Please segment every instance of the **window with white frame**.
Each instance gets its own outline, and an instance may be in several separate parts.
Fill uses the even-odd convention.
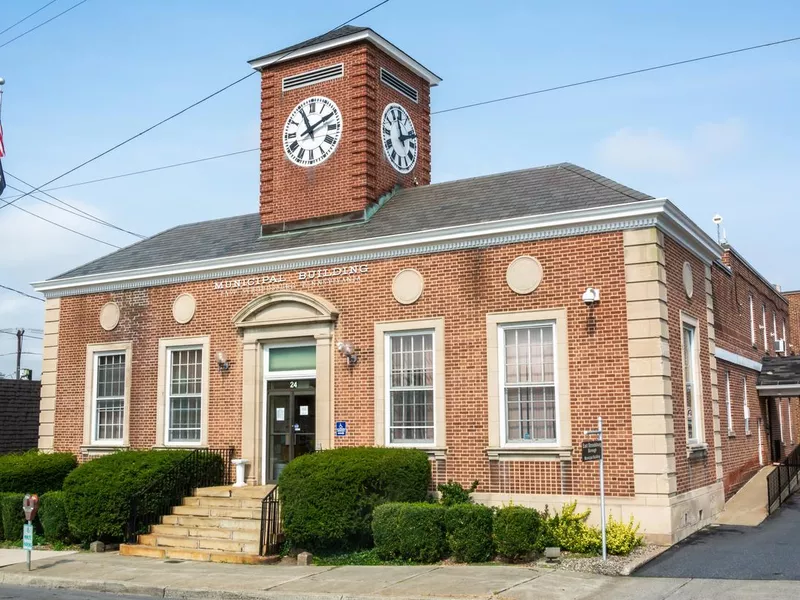
[[[501,400],[503,408],[505,443],[556,443],[558,435],[558,421],[555,354],[555,323],[538,323],[534,324],[500,326],[500,336]]]
[[[387,344],[388,420],[389,442],[400,444],[434,444],[435,432],[434,387],[435,383],[434,364],[434,336],[432,331],[392,333],[386,334]]]
[[[773,331],[772,336],[773,340],[777,340],[778,339],[777,334],[777,324],[776,313],[774,310],[772,311]]]
[[[744,422],[745,434],[750,436],[750,414],[748,400],[748,391],[747,380],[746,375],[743,379],[743,402]]]
[[[201,442],[202,424],[202,409],[203,363],[202,348],[193,347],[189,348],[169,348],[169,355],[167,390],[167,443],[197,443]]]
[[[98,442],[122,442],[124,433],[126,356],[124,352],[106,352],[94,354],[94,418],[93,441]]]
[[[756,344],[756,331],[755,326],[754,305],[754,301],[751,293],[749,296],[749,305],[750,325],[751,343],[754,347]]]
[[[791,410],[791,397],[787,401],[787,414],[788,418],[789,436],[789,444],[793,443],[794,438],[793,433],[793,428]]]
[[[788,350],[788,343],[786,340],[786,320],[787,319],[783,318],[782,329],[782,339],[784,340],[785,346],[785,354]]]
[[[766,317],[767,313],[766,306],[762,303],[762,322],[761,326],[763,333],[763,339],[764,349],[766,353],[768,350],[768,341],[767,322]]]
[[[727,421],[728,431],[729,435],[733,433],[734,429],[733,428],[732,405],[731,399],[730,376],[730,372],[726,370],[726,399]]]
[[[684,322],[682,330],[683,354],[683,376],[686,416],[687,440],[689,444],[699,444],[702,438],[699,390],[697,375],[696,330],[694,325]]]

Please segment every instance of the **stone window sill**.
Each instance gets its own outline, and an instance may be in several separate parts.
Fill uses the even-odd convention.
[[[571,460],[572,454],[572,446],[568,447],[542,447],[520,448],[505,447],[503,448],[490,448],[486,449],[489,460],[504,461],[567,461]]]
[[[727,435],[728,435],[729,438],[734,438],[736,437],[736,433],[734,431],[730,430],[729,430]]]
[[[697,459],[706,457],[708,453],[708,445],[704,443],[702,444],[691,444],[687,446],[687,458],[692,459]]]
[[[103,445],[99,444],[94,444],[90,445],[85,445],[80,447],[81,454],[97,456],[108,454],[119,451],[130,450],[130,445],[126,444]]]
[[[210,447],[206,444],[163,444],[159,445],[153,445],[150,449],[157,450],[188,450],[207,449]]]

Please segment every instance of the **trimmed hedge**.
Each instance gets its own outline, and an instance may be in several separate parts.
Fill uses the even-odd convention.
[[[107,455],[83,464],[69,475],[64,482],[65,503],[70,532],[78,541],[87,542],[97,540],[108,542],[122,541],[124,537],[133,495],[147,487],[152,482],[163,476],[191,453],[186,450],[153,450],[149,451],[123,451]],[[178,498],[171,498],[171,491],[182,484],[172,478],[166,486],[153,486],[137,505],[138,515],[156,514],[164,503],[178,502]],[[204,454],[199,459],[208,461],[208,466],[200,468],[222,472],[221,456],[213,454]]]
[[[499,509],[495,515],[493,526],[493,535],[496,549],[499,555],[508,560],[517,560],[527,557],[537,550],[541,526],[541,515],[534,509],[513,505]]]
[[[440,561],[445,554],[447,547],[445,535],[444,520],[446,509],[442,505],[425,503],[387,503],[375,508],[372,525],[376,551],[383,560],[400,559],[406,561],[428,563]]]
[[[478,504],[468,504],[463,503],[450,506],[445,512],[445,524],[447,544],[454,559],[460,562],[487,562],[494,556],[494,546],[492,534],[493,528],[493,512],[491,508]]]
[[[39,453],[35,450],[20,454],[9,454],[0,456],[0,492],[9,492],[28,493],[41,495],[47,492],[61,489],[65,478],[78,465],[75,456],[69,453]]]
[[[41,496],[38,516],[41,523],[45,540],[50,543],[59,542],[68,542],[70,537],[65,503],[65,495],[63,491],[52,491]]]
[[[10,541],[15,541],[22,540],[23,534],[23,527],[26,522],[23,507],[23,502],[24,494],[18,493],[2,493],[0,496],[0,520],[2,520],[3,538]]]
[[[328,450],[300,456],[285,467],[279,479],[282,516],[286,538],[294,548],[316,551],[370,548],[372,541],[372,517],[374,508],[386,502],[420,502],[426,499],[431,479],[429,459],[424,452],[412,449],[365,447],[354,447]]]

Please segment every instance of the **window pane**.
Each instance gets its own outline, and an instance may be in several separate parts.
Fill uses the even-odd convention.
[[[316,346],[303,346],[280,348],[269,348],[269,371],[310,370],[316,368]]]
[[[433,333],[416,333],[404,335],[390,335],[388,364],[389,370],[389,438],[392,443],[432,442],[434,438],[434,410]]]
[[[685,324],[683,327],[683,369],[684,387],[686,411],[687,435],[689,440],[694,440],[698,437],[697,424],[697,413],[695,387],[696,383],[695,362],[695,331],[694,327]]]
[[[544,387],[510,387],[505,390],[506,414],[507,427],[506,432],[507,441],[512,442],[530,441],[551,442],[556,440],[555,386],[550,386]]]
[[[529,383],[548,383],[553,384],[555,380],[554,365],[554,334],[552,325],[518,328],[509,328],[504,330],[505,344],[504,343],[505,357],[504,361],[505,369],[505,380],[506,384]]]
[[[95,439],[100,440],[123,440],[125,381],[125,353],[117,354],[102,354],[97,356],[95,379],[96,390],[95,423]]]
[[[172,442],[196,442],[201,440],[201,409],[202,375],[203,369],[201,349],[183,349],[171,351],[171,378],[169,386],[170,392],[168,408],[169,417],[168,440]]]

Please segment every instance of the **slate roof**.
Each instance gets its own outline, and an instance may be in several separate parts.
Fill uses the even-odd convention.
[[[260,216],[256,213],[178,226],[59,275],[53,279],[94,275],[140,268],[163,266],[198,260],[230,257],[267,251],[296,249],[306,246],[368,239],[398,234],[419,232],[449,226],[469,225],[511,218],[622,204],[651,199],[649,195],[636,191],[569,162],[554,165],[405,189],[401,189],[366,222],[345,226],[315,229],[260,238]]]
[[[321,35],[290,46],[253,59],[248,62],[253,62],[279,55],[286,53],[287,54],[304,47],[310,46],[330,41],[353,34],[368,30],[368,27],[361,27],[349,25],[345,25]]]
[[[770,385],[782,385],[793,386],[800,385],[800,356],[764,356],[761,361],[762,363],[762,369],[757,381],[757,386]]]

